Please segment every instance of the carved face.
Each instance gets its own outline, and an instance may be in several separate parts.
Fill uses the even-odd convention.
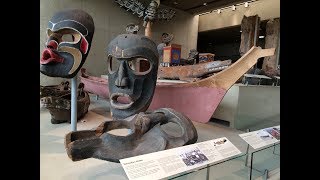
[[[158,55],[156,45],[154,42],[145,36],[134,34],[123,34],[118,36],[109,43],[107,53],[108,51],[108,76],[111,110],[113,118],[125,118],[143,111],[147,110],[151,102],[156,84],[158,65]]]
[[[92,17],[84,11],[76,9],[61,11],[55,14],[51,19],[48,24],[47,33],[48,39],[46,43],[46,48],[43,50],[41,59],[40,60],[40,72],[48,76],[55,77],[71,78],[75,76],[80,69],[84,63],[89,52],[91,46],[91,42],[94,32],[94,23]]]
[[[163,33],[161,39],[164,44],[165,42],[167,46],[173,39],[173,34]]]

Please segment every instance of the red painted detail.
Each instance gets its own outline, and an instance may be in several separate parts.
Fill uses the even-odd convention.
[[[83,54],[86,54],[88,49],[88,43],[85,38],[81,38],[80,50],[81,50]]]
[[[48,47],[46,48],[55,49],[56,50],[58,46],[58,43],[56,41],[52,40],[48,42],[47,42],[46,46]]]
[[[64,60],[65,59],[54,52],[53,51],[51,48],[47,48],[42,52],[42,56],[40,60],[40,64],[47,64],[51,62],[62,63]]]

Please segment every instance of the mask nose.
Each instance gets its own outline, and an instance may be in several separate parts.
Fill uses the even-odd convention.
[[[58,46],[57,42],[53,40],[51,40],[46,43],[46,47],[51,49],[56,50]]]
[[[124,88],[128,86],[130,84],[128,84],[129,82],[129,78],[128,80],[126,69],[124,68],[125,64],[125,61],[122,61],[120,64],[118,71],[118,76],[115,81],[115,85],[120,88]]]

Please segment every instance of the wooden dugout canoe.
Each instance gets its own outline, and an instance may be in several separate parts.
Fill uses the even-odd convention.
[[[88,74],[87,73],[85,68],[83,68],[81,69],[80,82],[81,82],[85,85],[84,87],[84,91],[97,95],[104,98],[109,99],[109,93],[108,84],[108,80],[104,78],[96,77],[92,76]]]
[[[208,122],[211,118],[214,112],[220,103],[226,93],[236,81],[252,67],[256,64],[257,60],[262,57],[274,55],[275,48],[263,49],[254,46],[238,60],[226,69],[218,73],[204,79],[195,82],[187,83],[157,83],[152,101],[149,110],[153,110],[161,108],[171,108],[187,116],[193,121],[204,123]],[[104,92],[109,89],[107,84],[99,87],[104,89]],[[86,82],[80,81],[83,82],[87,88]],[[107,96],[105,93],[104,97],[109,96],[109,92]]]

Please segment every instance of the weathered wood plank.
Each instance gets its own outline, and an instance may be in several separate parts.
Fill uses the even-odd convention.
[[[242,56],[247,52],[254,46],[256,46],[255,42],[255,38],[259,35],[259,31],[257,30],[256,32],[256,29],[259,29],[260,25],[260,17],[257,15],[253,16],[249,16],[249,17],[244,16],[241,22],[241,32],[242,30],[241,36],[241,40],[240,47],[239,51],[241,56]]]
[[[276,18],[268,21],[266,27],[265,48],[276,48],[276,51],[274,55],[272,56],[265,57],[263,61],[262,69],[265,73],[266,75],[271,76],[277,75],[277,55],[278,55],[277,51],[279,50],[278,45],[279,47],[280,29],[280,18]]]

